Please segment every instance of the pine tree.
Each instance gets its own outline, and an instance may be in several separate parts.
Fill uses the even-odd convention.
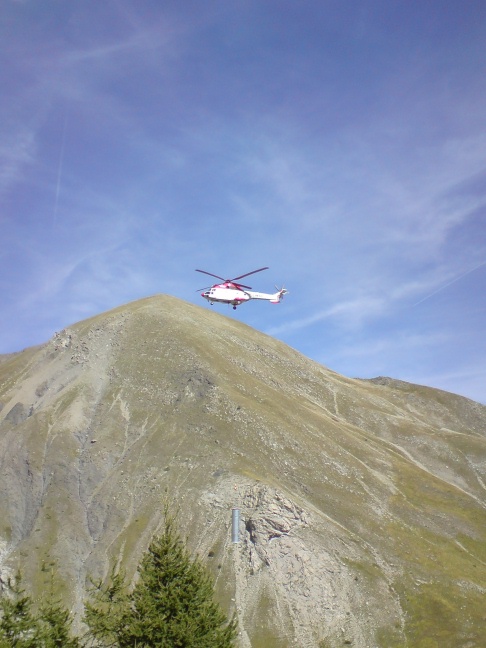
[[[123,576],[112,573],[109,585],[97,587],[94,604],[87,604],[85,620],[90,629],[90,635],[100,643],[94,645],[130,648],[232,648],[236,635],[236,622],[234,618],[229,622],[218,604],[213,600],[214,590],[211,577],[198,557],[192,558],[182,542],[173,518],[166,509],[165,528],[161,535],[153,539],[138,568],[138,579],[133,589],[127,594]]]
[[[81,644],[78,638],[71,635],[71,631],[72,619],[68,610],[64,608],[59,597],[54,594],[54,583],[52,573],[51,575],[50,591],[47,600],[42,601],[38,615],[39,633],[39,637],[38,648],[80,648]]]
[[[84,620],[89,629],[87,637],[90,641],[90,645],[101,646],[122,646],[122,639],[132,618],[131,601],[127,590],[125,573],[112,568],[108,584],[104,585],[102,580],[94,582],[91,591],[92,600],[85,602],[85,616]]]
[[[19,571],[14,579],[8,579],[7,586],[7,593],[0,598],[0,648],[38,648],[39,644],[40,631],[38,621],[32,610],[33,603],[31,597],[26,594],[21,583],[21,575]]]
[[[0,600],[0,648],[80,648],[81,644],[77,638],[73,638],[70,633],[71,621],[69,612],[63,608],[59,599],[53,595],[54,590],[52,580],[49,598],[41,603],[39,611],[34,613],[34,605],[31,597],[26,595],[21,583],[21,575],[19,571],[15,579],[9,579],[7,584],[8,592]]]

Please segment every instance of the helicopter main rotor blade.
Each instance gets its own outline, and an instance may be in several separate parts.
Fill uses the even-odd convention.
[[[237,283],[233,284],[239,289],[244,289],[251,290],[251,287]],[[198,292],[208,290],[214,286],[207,286],[196,290],[195,292]],[[225,283],[230,280],[224,280],[226,282]]]
[[[196,269],[196,271],[213,277],[222,281],[225,283],[235,283],[239,288],[244,289],[251,290],[251,287],[243,284],[238,283],[238,280],[248,276],[262,271],[268,269],[268,267],[262,267],[262,268],[243,274],[235,278],[231,279],[226,279],[220,276],[200,269]]]
[[[214,277],[223,281],[223,282],[228,281],[222,277],[206,271],[198,269],[196,269],[196,271],[210,276]]]
[[[262,267],[262,268],[255,270],[239,276],[230,280],[230,281],[235,282],[240,279],[253,274],[260,272],[264,270],[269,269],[269,267]]]

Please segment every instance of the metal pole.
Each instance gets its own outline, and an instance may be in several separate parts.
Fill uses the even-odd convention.
[[[240,511],[239,508],[232,508],[232,543],[238,543],[239,541],[239,515]]]

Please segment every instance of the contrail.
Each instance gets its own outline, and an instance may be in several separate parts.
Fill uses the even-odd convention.
[[[439,288],[419,301],[413,304],[414,307],[422,303],[435,295],[466,276],[470,274],[486,264],[486,261],[483,262],[471,269],[461,274],[449,282]]]
[[[62,140],[60,155],[57,178],[57,183],[56,188],[54,209],[53,218],[52,229],[56,229],[58,206],[60,192],[61,180],[63,164],[65,143],[66,132],[67,122],[67,114],[64,121]]]

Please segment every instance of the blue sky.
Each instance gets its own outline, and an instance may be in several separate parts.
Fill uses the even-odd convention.
[[[263,266],[271,267],[249,281],[255,290],[270,291],[283,284],[291,291],[279,306],[254,301],[236,310],[214,305],[213,309],[276,337],[339,373],[352,377],[387,376],[449,390],[486,403],[486,3],[479,1],[317,0],[103,0],[4,0],[0,14],[0,354],[43,342],[65,326],[123,303],[162,292],[211,309],[195,290],[208,284],[195,267],[230,278]]]

